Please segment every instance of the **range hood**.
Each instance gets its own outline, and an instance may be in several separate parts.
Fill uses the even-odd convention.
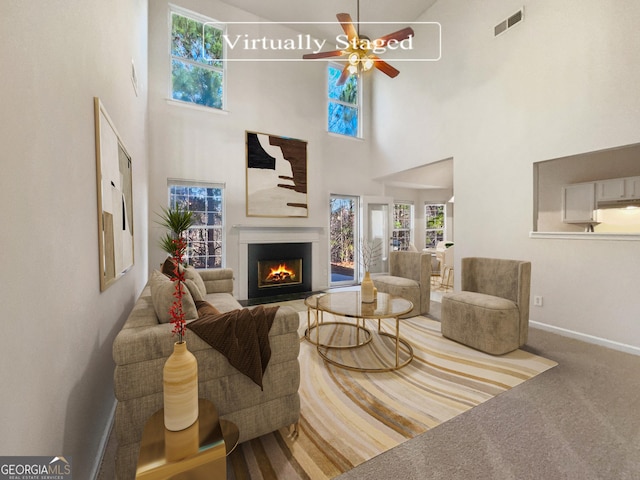
[[[610,209],[617,208],[636,207],[640,207],[640,199],[620,199],[618,200],[611,200],[601,201],[603,200],[597,202],[597,209]]]

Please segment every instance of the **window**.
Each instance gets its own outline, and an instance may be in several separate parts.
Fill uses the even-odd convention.
[[[219,109],[223,108],[224,88],[224,52],[222,38],[224,27],[210,19],[173,7],[171,13],[171,66],[172,88],[171,94],[173,99]]]
[[[425,244],[426,248],[436,248],[437,243],[444,240],[445,228],[445,204],[425,204],[425,223],[426,227],[425,232]]]
[[[392,240],[393,250],[408,250],[412,239],[413,223],[413,205],[409,203],[394,203],[393,223]]]
[[[359,123],[360,109],[360,99],[359,89],[360,83],[358,75],[350,75],[344,85],[336,85],[343,71],[342,65],[329,63],[328,68],[328,108],[327,112],[328,122],[328,132],[335,133],[355,137],[360,137]]]
[[[193,212],[194,218],[194,223],[187,233],[187,252],[185,259],[188,263],[196,268],[223,268],[223,254],[224,246],[223,231],[224,219],[223,215],[224,197],[224,186],[219,184],[196,184],[174,180],[169,181],[169,207],[179,206]]]

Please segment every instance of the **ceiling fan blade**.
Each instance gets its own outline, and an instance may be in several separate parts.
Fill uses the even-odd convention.
[[[355,38],[357,42],[358,37],[357,30],[354,25],[351,16],[347,13],[338,13],[336,16],[342,27],[347,36],[350,43]]]
[[[348,62],[343,69],[341,75],[336,83],[336,85],[340,86],[345,84],[350,75],[349,68],[348,70],[349,65]]]
[[[318,53],[304,54],[302,58],[305,59],[318,59],[332,57],[340,56],[344,54],[345,53],[341,50],[333,50],[335,51],[320,52]]]
[[[384,47],[388,42],[392,40],[401,41],[415,35],[414,30],[410,27],[406,27],[402,29],[392,33],[386,35],[375,40],[374,45]]]
[[[369,59],[370,58],[374,60],[374,67],[381,71],[390,77],[394,78],[401,72],[375,55],[369,55]]]

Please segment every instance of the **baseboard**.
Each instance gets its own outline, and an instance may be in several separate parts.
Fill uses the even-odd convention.
[[[627,353],[640,356],[640,348],[635,346],[630,345],[586,334],[534,321],[530,321],[530,325],[537,328],[564,336],[580,340],[585,342],[602,346]]]
[[[114,402],[111,411],[109,415],[108,420],[105,431],[102,434],[98,451],[100,453],[96,457],[92,470],[90,477],[92,480],[97,480],[108,443],[111,433],[113,426],[117,402],[114,398]]]

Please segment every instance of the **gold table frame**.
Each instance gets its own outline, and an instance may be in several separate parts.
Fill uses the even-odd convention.
[[[238,444],[239,434],[237,426],[232,422],[220,419],[213,403],[200,397],[198,404],[199,408],[199,417],[193,425],[183,430],[175,432],[167,430],[164,426],[164,409],[157,410],[146,423],[143,431],[136,473],[136,480],[187,479],[215,479],[226,480],[226,456],[230,454]]]
[[[413,303],[406,299],[379,292],[376,299],[373,303],[362,303],[359,290],[340,292],[333,292],[311,296],[306,299],[308,328],[304,335],[310,342],[314,343],[321,358],[332,365],[355,371],[366,372],[385,372],[397,370],[409,364],[414,357],[413,349],[409,342],[401,337],[399,332],[401,316],[413,310]],[[371,342],[372,334],[365,322],[369,319],[378,320],[377,333],[395,340],[395,363],[382,367],[357,367],[339,362],[329,357],[326,353],[330,349],[360,348]],[[319,329],[327,325],[346,325],[356,328],[356,344],[339,345],[328,343],[321,343]],[[330,313],[337,316],[355,319],[355,324],[347,322],[324,322],[324,312]],[[395,334],[382,331],[380,322],[384,319],[395,319]],[[402,345],[409,356],[404,361],[400,362],[400,349]],[[311,309],[316,311],[316,320],[315,325],[311,325]],[[311,329],[316,329],[316,342],[311,339]],[[366,338],[360,342],[360,332],[364,332]]]
[[[363,326],[360,326],[358,319],[356,319],[356,325],[346,322],[339,322],[335,321],[329,322],[319,321],[318,314],[318,308],[317,301],[327,293],[313,295],[305,299],[305,304],[307,307],[307,328],[305,331],[305,338],[316,346],[339,349],[344,349],[353,348],[365,345],[372,340],[371,332]],[[357,327],[356,336],[356,344],[339,345],[325,344],[320,342],[320,331],[319,327],[330,325],[343,325]],[[316,338],[315,343],[311,338],[312,329],[316,331]],[[311,322],[311,311],[315,310],[315,320],[313,324]],[[360,341],[360,334],[361,330],[366,337],[361,343]]]

